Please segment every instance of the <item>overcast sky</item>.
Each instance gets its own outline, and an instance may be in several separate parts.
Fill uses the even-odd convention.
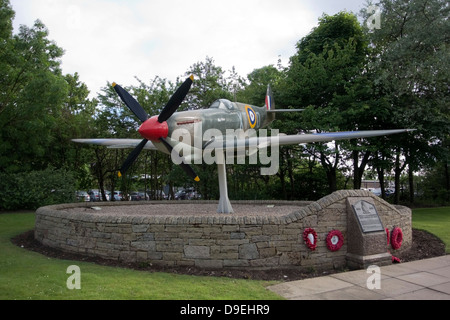
[[[324,13],[331,15],[343,10],[357,13],[365,6],[366,0],[189,0],[9,0],[16,14],[14,22],[15,33],[22,24],[31,27],[36,19],[40,19],[49,29],[49,38],[66,51],[61,61],[64,74],[78,72],[82,81],[86,83],[93,97],[110,81],[126,86],[136,84],[135,75],[146,83],[156,75],[174,82],[178,76],[183,76],[194,62],[205,61],[206,56],[213,58],[216,65],[228,71],[234,66],[239,75],[244,77],[255,69],[272,64],[276,66],[279,56],[285,66],[295,51],[295,44],[317,25],[319,17]]]

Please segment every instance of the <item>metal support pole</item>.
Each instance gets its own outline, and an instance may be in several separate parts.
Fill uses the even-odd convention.
[[[219,203],[217,211],[219,213],[233,213],[232,207],[228,197],[227,185],[226,168],[224,151],[216,150],[216,162],[218,166],[218,172],[219,186],[220,196]]]

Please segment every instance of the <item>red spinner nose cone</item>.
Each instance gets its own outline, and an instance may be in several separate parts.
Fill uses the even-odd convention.
[[[139,131],[142,137],[146,138],[148,140],[157,140],[161,138],[166,138],[168,135],[168,126],[166,121],[162,122],[163,123],[158,122],[158,118],[159,117],[155,116],[147,120],[140,126]]]

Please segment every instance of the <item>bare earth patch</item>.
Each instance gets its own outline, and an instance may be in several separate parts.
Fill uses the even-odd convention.
[[[168,272],[176,274],[182,274],[204,276],[217,276],[233,278],[260,280],[281,280],[290,281],[321,276],[338,272],[346,270],[330,270],[318,272],[314,271],[307,273],[294,269],[251,270],[240,269],[226,270],[207,270],[190,267],[179,267],[173,268],[153,266],[149,264],[129,264],[118,261],[80,255],[76,254],[68,253],[52,248],[43,245],[34,239],[34,231],[30,230],[11,239],[14,244],[25,249],[41,253],[46,256],[61,259],[92,262],[102,265],[122,267],[153,272]],[[445,245],[440,239],[428,232],[421,230],[413,229],[413,241],[411,249],[404,253],[396,256],[403,262],[425,259],[438,256],[445,255]]]

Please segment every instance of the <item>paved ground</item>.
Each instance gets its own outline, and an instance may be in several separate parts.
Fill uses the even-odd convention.
[[[450,255],[392,265],[379,268],[379,273],[374,273],[369,270],[360,270],[340,273],[327,276],[282,283],[268,287],[268,289],[290,300],[416,300],[450,300]],[[379,284],[379,288],[375,287]]]

